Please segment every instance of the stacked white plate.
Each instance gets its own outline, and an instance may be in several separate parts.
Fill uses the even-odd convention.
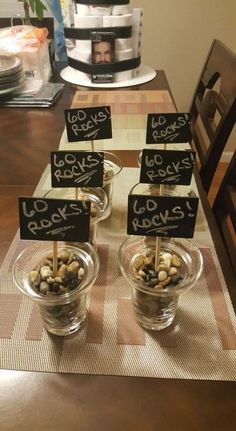
[[[0,55],[0,95],[7,95],[10,93],[15,93],[19,91],[22,87],[24,83],[24,78],[22,65],[21,61],[18,57],[14,56],[10,56]]]

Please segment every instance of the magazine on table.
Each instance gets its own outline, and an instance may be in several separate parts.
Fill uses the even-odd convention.
[[[49,107],[53,105],[62,93],[65,84],[57,83],[49,83],[51,82],[45,84],[34,94],[21,93],[12,97],[3,98],[0,102],[1,107]]]

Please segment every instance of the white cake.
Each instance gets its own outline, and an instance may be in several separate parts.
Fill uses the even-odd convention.
[[[137,76],[141,60],[141,47],[142,29],[143,9],[136,8],[131,10],[129,0],[67,0],[67,12],[64,19],[64,26],[69,66],[79,71],[81,78],[89,81],[98,82],[120,82],[132,79],[133,77]],[[109,43],[112,48],[112,55],[105,49]],[[101,40],[103,45],[103,53],[99,52],[97,47],[101,46]]]

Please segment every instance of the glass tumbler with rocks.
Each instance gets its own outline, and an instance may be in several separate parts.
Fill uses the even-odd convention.
[[[63,336],[70,335],[79,329],[83,324],[86,318],[87,312],[87,297],[89,290],[95,281],[97,277],[99,269],[99,258],[97,253],[89,243],[80,243],[80,247],[68,246],[64,243],[58,242],[57,259],[57,269],[55,273],[53,271],[53,264],[52,243],[43,241],[32,241],[32,243],[21,252],[14,263],[13,270],[13,278],[15,283],[19,290],[38,305],[45,329],[49,332],[56,335]]]
[[[130,236],[120,245],[118,256],[118,260],[121,271],[123,275],[130,285],[132,290],[132,301],[135,317],[138,323],[147,330],[160,330],[166,328],[171,324],[175,317],[178,306],[179,296],[191,288],[199,278],[202,272],[203,266],[203,261],[202,256],[198,248],[194,246],[192,242],[186,239],[168,238],[162,238],[161,243],[161,247],[158,265],[155,265],[155,256],[156,242],[154,237],[144,237]]]
[[[104,168],[103,185],[103,189],[106,194],[108,201],[108,209],[104,215],[102,219],[105,219],[109,217],[111,213],[112,209],[112,205],[113,193],[114,182],[117,178],[123,168],[123,165],[121,161],[115,154],[105,151],[104,152]]]
[[[108,205],[108,200],[107,196],[105,192],[102,188],[98,187],[82,187],[78,189],[78,193],[77,200],[89,200],[91,203],[90,224],[89,239],[90,244],[96,247],[96,241],[98,230],[98,223],[105,218],[109,210]],[[45,194],[45,198],[66,199],[75,199],[75,188],[53,188]]]
[[[120,158],[113,153],[105,151],[103,151],[104,157],[104,165],[103,184],[102,188],[107,197],[108,203],[106,210],[103,214],[101,218],[101,220],[107,219],[110,215],[112,211],[113,190],[114,186],[114,182],[117,178],[121,171],[122,171],[123,167],[122,160],[121,162]],[[91,190],[95,190],[98,188],[91,188]]]
[[[103,189],[105,192],[107,196],[108,200],[108,210],[104,218],[104,219],[108,217],[111,214],[112,208],[113,188],[115,179],[117,178],[123,168],[123,166],[121,160],[114,154],[107,151],[104,151],[104,168],[103,185]]]

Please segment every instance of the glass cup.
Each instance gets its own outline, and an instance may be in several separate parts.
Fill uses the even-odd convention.
[[[112,153],[104,151],[104,168],[103,189],[107,196],[108,200],[108,209],[104,215],[102,219],[105,219],[109,217],[111,213],[112,209],[113,190],[114,180],[116,179],[123,168],[123,165],[121,161],[117,156]]]
[[[92,246],[88,243],[81,244],[80,248],[72,246],[68,246],[63,243],[58,243],[57,259],[58,263],[58,270],[56,274],[52,274],[52,243],[41,241],[35,241],[21,252],[14,263],[13,270],[13,278],[16,285],[19,290],[38,305],[45,329],[49,332],[56,335],[63,336],[69,335],[77,331],[83,324],[86,318],[87,312],[86,304],[88,291],[96,280],[99,269],[99,260],[98,255]]]
[[[90,224],[89,237],[89,242],[96,248],[96,241],[98,229],[98,223],[105,218],[108,211],[109,211],[108,204],[108,199],[106,194],[104,190],[100,187],[94,188],[87,187],[78,188],[78,200],[87,200],[91,202]],[[67,199],[76,199],[76,188],[53,188],[45,194],[44,198]],[[74,241],[73,244],[78,245]]]
[[[107,197],[108,201],[108,206],[101,219],[102,220],[103,220],[109,217],[111,213],[112,209],[113,189],[114,181],[118,176],[123,168],[123,166],[122,162],[119,157],[118,157],[114,154],[110,152],[105,151],[101,151],[104,153],[104,167],[103,184],[102,188],[104,191]],[[96,188],[91,188],[91,190],[95,189],[96,191]]]
[[[179,296],[191,288],[199,278],[202,272],[203,266],[203,259],[199,249],[194,246],[191,241],[185,239],[167,238],[161,238],[160,255],[161,257],[159,266],[155,272],[154,261],[156,242],[153,237],[147,237],[129,236],[120,246],[118,254],[118,258],[119,266],[123,275],[130,285],[132,289],[132,303],[136,319],[139,324],[146,329],[156,331],[161,330],[169,326],[174,319],[177,309]],[[179,265],[174,267],[174,263]]]

